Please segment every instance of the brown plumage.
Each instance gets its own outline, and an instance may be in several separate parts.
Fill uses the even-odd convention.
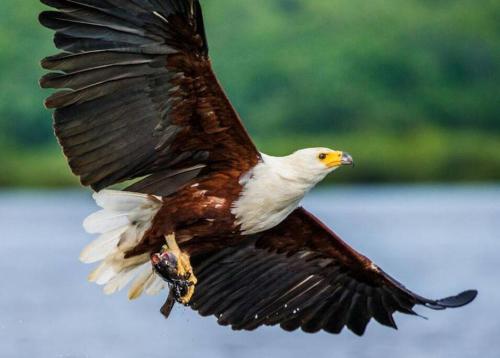
[[[256,237],[242,242],[239,246],[231,247],[203,258],[200,263],[194,262],[199,283],[191,306],[203,315],[216,315],[220,324],[231,325],[236,329],[254,329],[261,325],[278,325],[287,330],[301,328],[307,332],[316,332],[322,329],[331,333],[339,333],[344,326],[361,336],[371,318],[386,326],[397,328],[392,316],[394,311],[414,315],[413,307],[418,304],[434,309],[458,307],[469,302],[476,295],[471,290],[460,295],[440,300],[430,300],[411,292],[376,266],[368,259],[351,248],[317,219],[304,209],[298,209],[279,226]]]
[[[46,100],[47,108],[54,108],[54,128],[74,173],[80,177],[83,185],[88,185],[97,190],[125,180],[151,175],[146,181],[159,180],[173,170],[184,170],[204,164],[203,174],[227,169],[245,172],[255,165],[260,157],[235,111],[215,78],[210,65],[199,2],[185,1],[149,1],[137,2],[96,1],[42,0],[44,4],[61,9],[61,12],[45,12],[40,15],[40,23],[56,31],[55,44],[64,53],[42,60],[42,67],[63,73],[49,73],[40,80],[43,88],[71,89],[55,93]],[[162,194],[152,188],[152,193]]]
[[[413,306],[422,305],[435,309],[463,306],[473,300],[477,292],[470,291],[442,300],[428,300],[408,290],[350,247],[309,213],[300,208],[292,210],[267,228],[246,234],[235,210],[258,166],[268,165],[253,143],[212,71],[200,4],[195,0],[41,0],[58,11],[45,11],[40,16],[41,24],[56,31],[54,42],[63,52],[42,61],[42,67],[52,71],[41,79],[41,87],[61,89],[46,100],[47,107],[54,109],[54,129],[72,170],[81,180],[82,184],[98,191],[124,181],[135,180],[126,190],[149,195],[122,196],[113,193],[95,197],[104,210],[86,224],[94,232],[110,233],[97,225],[111,213],[125,213],[128,221],[116,242],[108,240],[88,249],[84,256],[88,262],[104,259],[104,264],[93,274],[95,281],[113,284],[107,289],[112,292],[126,284],[127,274],[147,257],[161,251],[167,236],[174,233],[181,252],[191,258],[192,272],[196,277],[194,295],[187,303],[203,315],[215,315],[220,323],[238,329],[253,329],[263,325],[278,325],[287,330],[301,328],[307,332],[326,331],[338,334],[344,326],[361,336],[371,318],[387,326],[396,327],[392,316],[395,311],[414,315]],[[148,272],[135,286],[133,297],[154,287],[155,274]],[[171,293],[162,311],[167,316],[175,301]],[[321,161],[336,159],[336,151],[319,155]],[[112,250],[108,257],[101,250],[111,242]],[[353,162],[349,156],[342,155],[342,161]],[[163,256],[157,255],[154,262],[160,262]]]

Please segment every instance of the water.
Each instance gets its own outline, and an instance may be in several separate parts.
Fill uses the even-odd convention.
[[[104,296],[98,287],[85,282],[90,267],[79,263],[77,259],[80,249],[91,239],[81,228],[81,220],[95,208],[87,192],[0,192],[0,270],[2,274],[0,296],[0,357],[112,358],[163,357],[310,357],[500,357],[500,265],[500,187],[426,187],[340,188],[316,191],[307,198],[305,205],[330,225],[353,246],[371,258],[386,271],[420,294],[436,299],[470,288],[478,288],[481,293],[475,302],[465,308],[436,312],[421,308],[417,310],[429,320],[397,314],[398,332],[371,322],[364,337],[360,338],[346,330],[339,336],[322,333],[311,335],[300,332],[286,333],[277,328],[262,328],[254,332],[235,332],[217,325],[214,318],[202,318],[188,308],[176,307],[170,319],[165,321],[158,311],[165,297],[146,297],[134,302],[128,302],[124,293],[110,297]]]

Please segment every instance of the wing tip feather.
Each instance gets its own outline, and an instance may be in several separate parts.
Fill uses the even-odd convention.
[[[436,301],[439,305],[445,308],[457,308],[462,307],[470,303],[475,300],[478,294],[478,290],[467,290],[456,295],[441,299]]]
[[[420,304],[421,304],[428,308],[435,310],[443,310],[449,308],[459,308],[469,304],[474,301],[478,294],[478,291],[473,289],[464,291],[456,295],[440,299],[434,300],[430,300],[425,298],[419,297],[421,300]]]

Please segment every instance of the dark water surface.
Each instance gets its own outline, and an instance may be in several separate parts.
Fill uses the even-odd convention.
[[[500,357],[500,187],[483,187],[358,187],[315,191],[305,201],[305,206],[323,219],[351,244],[408,287],[423,295],[439,298],[470,288],[478,288],[481,294],[474,303],[464,308],[439,312],[418,308],[429,320],[397,314],[398,332],[371,322],[364,337],[360,338],[346,330],[339,336],[323,333],[311,335],[300,332],[286,333],[277,328],[262,328],[254,332],[235,332],[217,325],[214,318],[201,318],[189,309],[177,307],[167,322],[158,312],[165,296],[147,297],[128,303],[125,292],[109,297],[101,293],[100,288],[86,281],[86,275],[92,268],[78,262],[79,251],[91,238],[81,227],[82,218],[96,209],[87,192],[0,192],[0,284],[0,357],[122,358],[151,357],[316,357]]]

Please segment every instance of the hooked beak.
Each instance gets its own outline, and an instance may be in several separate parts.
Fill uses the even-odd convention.
[[[341,166],[348,165],[354,166],[354,162],[352,157],[348,153],[340,151],[334,151],[326,158],[328,158],[326,164],[328,168],[336,168]]]
[[[351,155],[345,152],[343,152],[341,159],[341,164],[344,165],[349,165],[354,167],[354,161]]]

